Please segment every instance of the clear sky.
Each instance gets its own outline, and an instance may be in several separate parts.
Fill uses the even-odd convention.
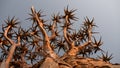
[[[113,57],[112,62],[116,62],[120,63],[120,29],[119,31],[120,27],[120,0],[48,0],[50,1],[42,0],[0,0],[0,26],[4,20],[9,16],[11,17],[16,16],[23,24],[23,27],[27,27],[27,25],[30,25],[25,23],[29,21],[24,20],[28,18],[28,13],[30,13],[30,9],[32,5],[38,10],[41,9],[45,12],[43,13],[47,15],[48,19],[50,19],[51,14],[59,12],[62,12],[63,14],[63,9],[67,6],[68,6],[72,9],[77,9],[76,14],[80,21],[77,22],[80,22],[75,25],[76,28],[77,26],[77,25],[82,23],[84,19],[84,17],[88,16],[90,18],[95,18],[95,23],[100,27],[95,29],[99,32],[101,33],[98,35],[102,36],[102,39],[104,43],[102,47],[103,49],[104,50],[109,52],[110,54],[113,53]]]

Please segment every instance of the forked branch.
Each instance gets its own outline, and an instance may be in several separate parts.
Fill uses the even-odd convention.
[[[35,17],[35,21],[36,20],[39,27],[41,31],[43,36],[43,40],[44,50],[49,56],[53,58],[57,58],[58,57],[54,51],[52,49],[50,45],[50,41],[48,36],[45,30],[43,24],[44,26],[42,19],[40,19],[36,13],[36,12],[33,6],[32,6],[31,10],[34,17]],[[54,26],[53,27],[54,29]]]
[[[19,36],[17,40],[19,41],[16,43],[11,39],[7,36],[8,32],[11,27],[10,24],[6,29],[4,33],[5,38],[9,41],[12,46],[11,47],[8,55],[5,62],[6,66],[6,68],[9,68],[10,61],[11,61],[15,50],[17,46],[20,46],[20,38]]]

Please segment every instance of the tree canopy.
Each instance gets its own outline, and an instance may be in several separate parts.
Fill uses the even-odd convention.
[[[81,27],[79,27],[79,30],[76,30],[72,28],[73,23],[79,19],[76,17],[74,12],[77,11],[73,9],[71,10],[70,11],[68,7],[64,9],[64,14],[60,14],[60,13],[52,15],[52,19],[50,21],[46,21],[43,17],[46,15],[43,15],[41,10],[37,11],[32,6],[30,16],[28,19],[31,23],[32,21],[31,27],[30,27],[26,29],[22,28],[22,25],[20,25],[21,21],[20,23],[18,19],[14,18],[16,17],[10,18],[8,17],[4,22],[6,23],[2,24],[2,28],[1,26],[2,31],[0,33],[0,53],[1,51],[0,60],[1,62],[5,60],[6,68],[13,65],[17,66],[32,65],[31,67],[32,67],[39,63],[43,62],[43,61],[46,57],[50,57],[55,60],[58,61],[60,61],[57,59],[63,58],[67,56],[78,56],[87,57],[91,55],[91,54],[95,54],[98,51],[102,51],[102,49],[100,47],[102,44],[101,36],[99,40],[96,40],[96,39],[94,35],[95,34],[99,32],[94,32],[94,28],[97,27],[95,23],[94,22],[94,17],[91,21],[88,17],[85,18],[83,23]],[[61,49],[65,52],[64,53],[61,57],[59,54],[59,53]]]

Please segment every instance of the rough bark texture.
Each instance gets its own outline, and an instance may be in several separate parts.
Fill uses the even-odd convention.
[[[70,64],[72,68],[113,68],[112,65],[112,64],[105,62],[104,61],[91,58],[75,57],[68,56],[64,59],[63,60],[63,61],[69,64],[69,66]],[[67,65],[55,62],[52,58],[48,57],[47,57],[43,63],[41,64],[40,68],[71,68]]]
[[[46,57],[45,61],[41,64],[40,68],[59,68],[58,62],[57,64],[52,58],[48,57]]]

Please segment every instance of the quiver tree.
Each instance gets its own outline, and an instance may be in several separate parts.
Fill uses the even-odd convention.
[[[46,58],[47,57],[51,58],[54,61],[59,64],[60,63],[65,64],[71,67],[72,68],[72,66],[68,63],[64,61],[65,57],[67,56],[71,57],[84,56],[82,57],[88,56],[95,53],[100,50],[101,50],[100,47],[102,44],[101,37],[99,41],[98,42],[93,34],[97,32],[93,32],[93,28],[96,27],[95,22],[94,24],[94,19],[90,20],[86,16],[84,23],[83,21],[82,27],[79,28],[79,30],[74,30],[72,27],[73,21],[77,21],[79,19],[75,16],[74,12],[77,10],[69,10],[68,7],[65,9],[64,10],[64,15],[56,14],[52,15],[52,22],[48,21],[46,22],[44,18],[43,17],[41,10],[37,12],[34,8],[33,6],[31,9],[30,18],[29,16],[28,20],[32,21],[31,27],[30,27],[27,29],[22,28],[22,26],[20,26],[18,20],[14,17],[11,19],[9,18],[4,22],[7,23],[2,25],[2,30],[0,33],[0,44],[1,54],[0,58],[3,63],[5,63],[6,67],[7,68],[13,65],[22,68],[26,66],[28,67],[32,67],[39,66],[43,63]],[[65,51],[63,55],[61,56],[60,57],[58,52],[62,49]],[[30,65],[32,66],[28,66],[28,64]]]

